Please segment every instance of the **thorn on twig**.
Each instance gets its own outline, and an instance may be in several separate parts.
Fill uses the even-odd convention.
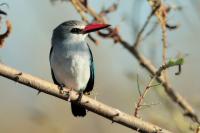
[[[120,112],[117,108],[116,110],[116,113],[112,116],[113,118],[117,116],[119,116]]]
[[[119,112],[118,112],[112,116],[112,119],[113,119],[118,116],[119,116]],[[114,123],[114,120],[112,120],[112,124]]]
[[[159,84],[156,84],[148,86],[150,88],[155,87],[161,85],[161,83],[157,83]]]
[[[17,77],[13,78],[17,81],[19,80],[19,78],[22,74],[22,72],[20,72],[14,75]]]
[[[40,91],[38,91],[37,94],[38,95],[42,92]]]
[[[141,104],[142,107],[149,107],[154,106],[160,104],[159,102],[157,103],[153,103],[145,104]]]
[[[137,73],[137,87],[140,97],[142,95],[141,92],[139,82],[139,75]]]
[[[22,72],[20,72],[15,75],[21,76],[22,74]]]
[[[112,116],[113,117],[119,116],[119,113],[117,113]]]

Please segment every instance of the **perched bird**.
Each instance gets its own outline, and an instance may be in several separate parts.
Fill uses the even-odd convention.
[[[94,71],[94,63],[92,53],[90,48],[85,39],[88,34],[88,33],[102,29],[107,27],[110,25],[104,24],[99,24],[95,23],[87,25],[85,23],[78,21],[74,20],[70,20],[61,24],[54,29],[52,37],[52,44],[49,57],[51,69],[51,72],[54,83],[60,86],[64,86],[68,88],[70,88],[76,91],[81,94],[82,93],[88,93],[93,90],[95,74]],[[82,117],[86,115],[86,109],[83,107],[75,103],[71,103],[71,109],[74,116],[82,116]]]

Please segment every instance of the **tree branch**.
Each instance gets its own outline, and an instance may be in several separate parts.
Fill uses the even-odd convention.
[[[170,133],[170,131],[168,131],[150,123],[144,121],[133,116],[127,114],[117,109],[111,107],[93,99],[83,95],[80,101],[80,102],[77,103],[84,107],[88,110],[106,118],[112,121],[120,124],[143,133]],[[61,94],[58,88],[58,86],[47,81],[38,78],[20,71],[14,69],[3,64],[0,64],[0,75],[7,78],[27,86],[32,87],[32,88],[45,93],[70,102],[77,102],[77,101],[79,94],[76,92],[67,88],[63,88],[65,93]]]

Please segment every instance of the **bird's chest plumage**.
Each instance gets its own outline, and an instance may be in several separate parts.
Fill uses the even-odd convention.
[[[58,45],[54,47],[53,48],[50,59],[53,72],[56,79],[60,84],[64,84],[65,86],[76,90],[77,91],[84,90],[88,82],[90,75],[90,57],[88,49],[87,44],[73,44],[69,45]]]

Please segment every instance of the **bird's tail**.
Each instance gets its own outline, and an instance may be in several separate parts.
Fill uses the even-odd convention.
[[[77,117],[84,117],[86,114],[86,109],[83,107],[77,104],[73,103],[71,103],[71,107],[72,113],[75,117],[79,116]]]

